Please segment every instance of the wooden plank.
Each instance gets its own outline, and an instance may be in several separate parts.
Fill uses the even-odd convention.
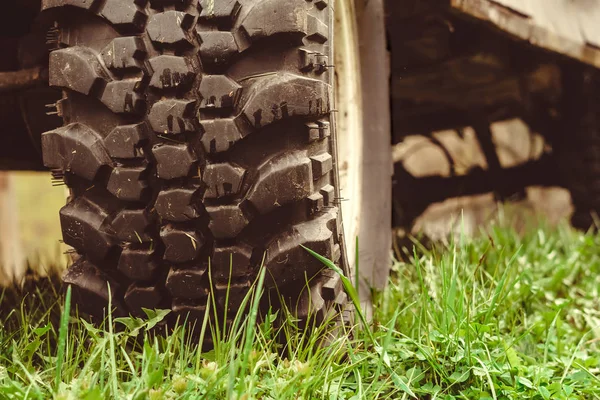
[[[25,259],[20,238],[20,233],[17,206],[17,201],[14,186],[13,177],[8,173],[0,171],[0,285],[4,285],[13,279],[17,279],[23,268]]]
[[[578,45],[585,45],[585,41],[582,35],[579,25],[577,17],[580,13],[585,12],[578,4],[577,2],[556,0],[550,5],[547,0],[528,0],[531,7],[530,13],[531,15],[531,22],[535,25],[541,27],[545,34],[551,33],[561,38]]]
[[[523,15],[525,17],[530,18],[532,14],[531,7],[532,2],[525,0],[526,1],[520,0],[491,0],[492,2],[503,6],[513,11]]]
[[[390,135],[391,129],[390,110],[388,106],[390,69],[386,44],[386,34],[384,0],[367,0],[362,14],[357,20],[360,36],[359,48],[361,60],[361,70],[363,97],[363,130],[369,133],[368,151],[363,153],[363,169],[362,173],[364,177],[377,177],[377,179],[363,179],[362,190],[372,197],[372,204],[379,204],[378,207],[365,207],[361,212],[361,219],[377,226],[388,226],[392,212],[392,187],[391,183],[392,167]],[[389,277],[389,250],[393,244],[390,229],[379,229],[377,234],[367,233],[366,224],[361,224],[359,250],[361,275],[368,279],[369,289],[362,280],[360,288],[362,301],[369,296],[372,288],[382,289],[387,284]]]
[[[600,48],[600,1],[595,1],[593,2],[589,2],[588,8],[588,12],[578,14],[578,18],[579,24],[582,30],[582,34],[586,42],[590,46]]]
[[[515,37],[538,47],[570,57],[596,67],[600,68],[600,0],[579,1],[559,0],[451,0],[451,5],[455,10],[480,20]]]
[[[404,99],[419,103],[430,102],[439,102],[450,105],[455,108],[470,109],[474,106],[482,106],[514,100],[520,100],[521,92],[518,83],[518,77],[511,73],[508,67],[500,58],[493,54],[480,53],[463,57],[455,58],[429,68],[418,69],[410,74],[394,76],[392,83],[392,98],[397,99]]]

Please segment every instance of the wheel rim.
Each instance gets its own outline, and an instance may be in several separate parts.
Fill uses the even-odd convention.
[[[356,239],[360,226],[360,211],[362,207],[362,176],[361,172],[363,143],[362,126],[362,101],[360,79],[360,64],[358,48],[358,36],[355,21],[355,11],[353,2],[345,1],[336,1],[334,30],[335,38],[334,62],[335,68],[335,94],[337,114],[336,121],[338,134],[336,140],[341,208],[347,253],[349,257],[350,264],[354,265],[354,255],[356,248]]]

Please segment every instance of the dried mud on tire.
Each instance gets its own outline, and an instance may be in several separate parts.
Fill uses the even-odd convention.
[[[142,308],[169,308],[174,316],[203,319],[211,289],[221,311],[235,312],[263,264],[267,268],[265,289],[282,294],[299,317],[306,317],[309,311],[323,314],[347,302],[338,277],[302,249],[302,245],[345,265],[339,211],[332,111],[332,0],[43,0],[43,9],[56,16],[56,27],[49,32],[50,54],[50,85],[63,89],[63,99],[56,105],[65,125],[42,136],[44,163],[72,189],[68,203],[60,212],[64,241],[76,250],[75,262],[63,279],[74,286],[75,300],[82,311],[101,316],[110,299],[117,314],[143,315]]]

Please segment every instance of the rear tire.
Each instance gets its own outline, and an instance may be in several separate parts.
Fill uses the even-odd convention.
[[[67,205],[60,212],[64,241],[76,250],[76,261],[63,278],[74,287],[74,300],[82,311],[102,317],[110,300],[117,315],[143,315],[142,308],[171,308],[174,315],[202,320],[211,290],[222,312],[234,315],[263,263],[267,270],[264,288],[281,294],[299,318],[345,306],[346,298],[340,279],[302,248],[301,244],[336,262],[347,272],[338,199],[335,126],[330,117],[332,109],[332,40],[333,1],[305,0],[43,0],[43,9],[56,13],[57,27],[48,35],[55,49],[50,56],[50,85],[63,89],[64,97],[57,105],[65,126],[42,135],[44,162],[72,191]]]

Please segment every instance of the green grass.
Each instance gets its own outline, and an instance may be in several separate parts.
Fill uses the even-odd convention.
[[[36,290],[32,288],[24,299],[14,295],[3,298],[0,320],[0,398],[110,399],[115,398],[142,399],[367,399],[378,398],[405,399],[600,399],[600,236],[577,233],[564,226],[531,228],[521,236],[506,227],[494,226],[476,239],[456,238],[448,246],[434,245],[432,249],[417,248],[410,262],[395,262],[388,290],[375,294],[374,319],[365,329],[359,317],[351,335],[343,335],[319,347],[317,337],[331,332],[303,332],[297,329],[293,318],[277,330],[271,324],[275,316],[254,320],[258,296],[248,296],[249,317],[237,318],[237,328],[227,334],[204,323],[201,330],[205,336],[214,336],[215,348],[203,353],[181,327],[163,335],[154,333],[167,312],[148,311],[149,319],[113,319],[103,330],[74,317],[61,322],[65,301],[52,302],[51,286]],[[275,338],[285,335],[289,345],[282,347]],[[14,301],[18,305],[11,313],[5,308]],[[256,293],[260,293],[260,282],[256,282]]]

